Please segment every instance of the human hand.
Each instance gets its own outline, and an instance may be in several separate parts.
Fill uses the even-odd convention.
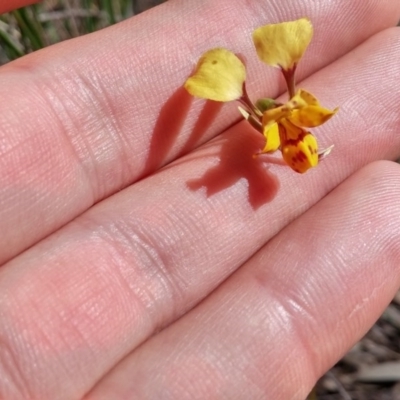
[[[316,2],[266,1],[172,1],[103,31],[56,45],[1,67],[0,160],[0,229],[2,233],[0,283],[0,398],[9,399],[304,399],[318,378],[367,331],[391,299],[399,286],[400,228],[400,168],[392,160],[400,156],[398,76],[400,72],[399,28],[386,29],[399,19],[400,5],[390,0]],[[249,92],[255,97],[277,96],[284,88],[278,72],[260,63],[252,47],[251,30],[266,23],[290,20],[307,15],[315,27],[315,36],[300,66],[298,77],[328,107],[340,106],[339,114],[316,132],[321,146],[335,144],[334,152],[316,168],[300,176],[286,167],[251,157],[263,144],[246,122],[237,122],[237,107],[192,99],[181,87],[203,50],[222,45],[247,58]]]

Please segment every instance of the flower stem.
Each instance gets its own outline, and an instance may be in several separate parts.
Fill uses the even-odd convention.
[[[245,83],[244,81],[243,86],[243,94],[241,98],[237,100],[239,100],[243,105],[245,105],[248,109],[255,117],[259,118],[263,115],[262,114],[258,108],[253,104],[248,95]]]
[[[286,82],[289,95],[289,99],[290,98],[294,97],[295,93],[295,78],[294,80],[297,64],[294,64],[293,67],[287,70],[281,69],[283,75]]]

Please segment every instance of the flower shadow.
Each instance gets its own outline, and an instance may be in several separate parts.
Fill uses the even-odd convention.
[[[188,181],[187,186],[192,190],[198,190],[205,187],[207,198],[230,187],[240,180],[245,179],[248,185],[248,200],[254,211],[264,204],[273,200],[276,195],[279,188],[279,182],[275,175],[270,172],[268,168],[268,163],[281,164],[281,161],[267,155],[254,157],[255,154],[259,152],[263,145],[263,138],[251,128],[241,123],[238,128],[233,132],[229,132],[223,140],[220,150],[218,165],[209,169],[199,178]]]
[[[184,123],[194,98],[189,94],[183,86],[174,92],[161,109],[158,118],[156,122],[151,140],[149,152],[146,162],[143,175],[147,175],[164,165],[167,161],[168,154],[182,129]],[[191,151],[197,145],[201,142],[201,139],[206,131],[212,124],[223,106],[223,103],[207,100],[185,144],[184,144],[177,157],[179,157]]]
[[[168,153],[182,128],[183,124],[188,113],[193,100],[193,98],[182,86],[174,92],[161,109],[157,121],[156,121],[150,145],[149,152],[146,162],[144,172],[144,176],[149,174],[164,164]]]
[[[180,152],[179,156],[181,156],[188,153],[200,143],[202,138],[204,134],[211,125],[216,118],[224,104],[225,103],[207,100],[198,118],[188,139]]]

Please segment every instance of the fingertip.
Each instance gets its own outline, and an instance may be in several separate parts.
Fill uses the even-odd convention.
[[[10,0],[8,1],[0,2],[0,14],[4,13],[26,6],[37,3],[40,1],[38,0]]]

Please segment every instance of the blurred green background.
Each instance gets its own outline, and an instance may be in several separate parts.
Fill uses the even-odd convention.
[[[47,0],[38,4],[20,9],[0,16],[0,65],[8,62],[31,52],[64,40],[92,32],[113,24],[161,3],[166,0]]]

